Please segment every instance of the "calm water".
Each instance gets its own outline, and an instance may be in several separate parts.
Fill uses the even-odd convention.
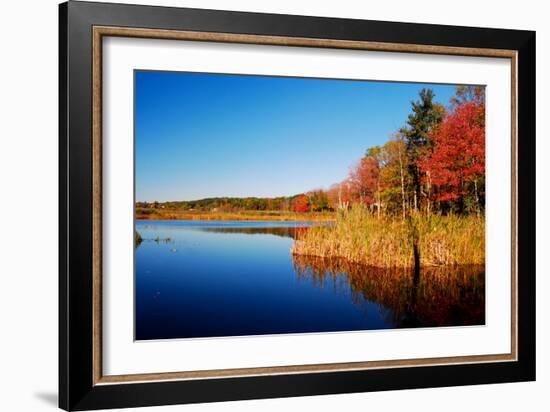
[[[136,340],[155,339],[363,330],[408,327],[478,325],[485,323],[484,268],[477,266],[423,269],[419,275],[407,270],[386,270],[353,264],[343,261],[291,256],[290,250],[296,230],[307,230],[308,223],[290,222],[163,221],[136,221],[136,228],[144,240],[136,249],[135,308]]]

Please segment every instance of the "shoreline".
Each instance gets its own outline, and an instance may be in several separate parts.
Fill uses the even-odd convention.
[[[319,212],[297,213],[279,213],[274,212],[256,213],[221,212],[203,213],[185,213],[173,211],[169,211],[157,213],[155,212],[146,214],[140,213],[136,213],[135,220],[145,221],[148,220],[163,220],[212,221],[216,220],[221,221],[248,221],[301,222],[336,222],[336,212]]]
[[[151,221],[256,222],[289,223],[298,222],[311,225],[310,229],[296,234],[290,252],[294,256],[305,256],[331,259],[335,258],[377,267],[430,267],[485,263],[485,217],[451,215],[411,216],[406,220],[388,216],[378,218],[362,206],[357,206],[342,212],[308,212],[304,213],[271,211],[245,212],[196,212],[192,213],[173,210],[152,210],[148,213],[137,213],[135,219],[140,222]]]

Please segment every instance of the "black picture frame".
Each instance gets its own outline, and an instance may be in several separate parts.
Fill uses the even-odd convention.
[[[59,404],[64,410],[84,410],[313,395],[525,381],[535,381],[535,32],[512,30],[297,16],[69,1],[59,6]],[[208,379],[182,380],[96,385],[93,379],[93,292],[92,261],[93,257],[92,200],[92,27],[110,26],[328,39],[512,50],[517,51],[517,172],[518,176],[517,215],[518,270],[517,291],[517,361],[495,362],[312,373],[303,373]]]

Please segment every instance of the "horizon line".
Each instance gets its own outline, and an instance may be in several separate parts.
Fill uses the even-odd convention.
[[[199,198],[188,200],[166,200],[162,201],[158,200],[135,200],[136,203],[152,203],[156,202],[160,203],[181,202],[194,202],[206,200],[217,199],[269,199],[286,198],[290,198],[316,191],[326,191],[326,189],[315,189],[309,191],[298,193],[293,195],[271,196],[214,196]]]

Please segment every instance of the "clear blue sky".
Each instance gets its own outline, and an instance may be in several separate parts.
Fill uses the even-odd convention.
[[[385,143],[393,132],[403,126],[410,111],[410,102],[417,99],[420,88],[429,87],[435,91],[435,100],[447,105],[455,86],[421,84],[212,74],[135,71],[135,89],[136,201],[190,200],[218,196],[243,197],[247,196],[270,197],[292,195],[319,188],[325,188],[345,178],[351,166],[361,158],[367,148]]]

